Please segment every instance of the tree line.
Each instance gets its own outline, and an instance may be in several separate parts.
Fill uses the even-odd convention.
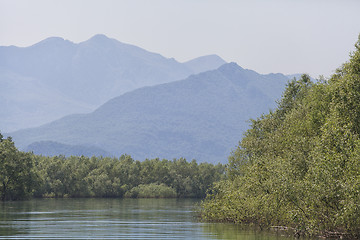
[[[190,197],[201,198],[205,196],[207,191],[214,183],[224,177],[224,165],[220,164],[198,163],[194,160],[189,162],[182,158],[173,160],[147,159],[143,161],[134,160],[128,155],[123,155],[119,158],[74,156],[67,157],[63,156],[46,157],[20,151],[16,148],[11,138],[4,139],[0,133],[0,196],[2,200],[15,200],[33,197],[54,197],[58,198],[67,197],[172,197],[186,198]]]
[[[359,41],[355,44],[357,50],[350,54],[350,60],[341,66],[331,78],[311,82],[309,76],[303,74],[301,79],[290,81],[276,109],[252,121],[251,127],[247,132],[237,148],[230,156],[227,171],[227,179],[216,184],[212,192],[202,204],[202,218],[211,221],[225,221],[255,224],[262,227],[284,226],[299,235],[311,235],[338,236],[360,239],[360,35]]]

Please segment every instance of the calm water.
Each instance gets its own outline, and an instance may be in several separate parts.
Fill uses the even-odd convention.
[[[192,209],[197,200],[185,199],[37,199],[29,201],[0,203],[0,239],[225,239],[260,240],[289,239],[273,234],[268,234],[242,230],[231,224],[213,224],[197,222]]]

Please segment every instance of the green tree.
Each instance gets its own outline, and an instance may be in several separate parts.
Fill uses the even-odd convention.
[[[34,170],[34,160],[32,154],[20,152],[15,146],[11,138],[4,139],[0,133],[0,192],[1,200],[17,200],[27,198],[31,196],[36,183],[36,174]]]
[[[355,50],[350,56],[350,60],[346,63],[327,81],[320,81],[316,83],[311,83],[308,76],[304,75],[298,80],[292,80],[288,85],[280,102],[275,110],[252,121],[251,127],[246,133],[239,146],[229,158],[228,179],[216,184],[212,192],[203,203],[202,217],[209,220],[238,222],[243,223],[254,223],[261,226],[282,225],[292,227],[299,232],[310,234],[325,234],[339,232],[345,236],[359,239],[360,233],[360,169],[359,165],[360,141],[360,35]]]

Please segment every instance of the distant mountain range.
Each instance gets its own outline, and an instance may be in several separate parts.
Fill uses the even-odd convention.
[[[226,163],[228,155],[236,146],[248,127],[250,118],[255,118],[275,107],[276,100],[280,98],[288,80],[299,75],[268,74],[264,75],[242,68],[235,63],[227,63],[217,55],[204,56],[182,63],[102,35],[97,35],[86,41],[76,44],[61,38],[49,38],[30,47],[21,48],[13,46],[0,48],[0,131],[6,135],[12,136],[16,144],[21,150],[32,151],[37,154],[56,155],[118,156],[122,154],[129,154],[136,159],[141,160],[158,157],[170,159],[184,157],[189,160],[196,159],[202,162]]]
[[[75,154],[79,152],[85,155],[99,155],[108,154],[114,156],[129,154],[139,160],[156,157],[169,159],[182,157],[215,163],[220,162],[226,163],[228,155],[235,147],[248,127],[250,118],[255,118],[275,107],[275,100],[280,98],[289,77],[282,74],[274,74],[262,75],[250,70],[244,69],[234,63],[227,63],[217,69],[190,76],[186,79],[149,87],[144,87],[121,95],[110,100],[91,113],[70,115],[37,128],[27,129],[10,133],[19,148],[43,154]],[[93,147],[97,152],[86,153],[87,147]],[[193,69],[201,71],[201,67],[194,65]]]
[[[149,52],[138,47],[120,42],[102,35],[97,35],[86,41],[78,44],[56,37],[49,38],[32,46],[23,48],[12,46],[0,48],[0,131],[7,132],[37,126],[52,121],[69,114],[91,112],[99,106],[112,98],[141,87],[155,85],[183,79],[193,74],[218,68],[226,62],[216,55],[205,56],[184,63],[180,63],[173,59],[166,58],[158,54]]]

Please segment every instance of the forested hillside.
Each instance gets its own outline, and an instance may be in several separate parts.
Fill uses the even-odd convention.
[[[228,179],[217,184],[213,191],[202,204],[203,209],[202,214],[203,219],[214,221],[228,221],[238,223],[252,223],[263,227],[280,226],[291,228],[298,234],[333,236],[339,236],[359,239],[360,235],[360,91],[360,35],[355,52],[351,53],[349,61],[341,66],[330,79],[314,83],[304,74],[300,80],[294,80],[289,83],[280,102],[275,110],[252,121],[251,129],[247,131],[238,148],[229,158],[229,166],[227,170]]]

